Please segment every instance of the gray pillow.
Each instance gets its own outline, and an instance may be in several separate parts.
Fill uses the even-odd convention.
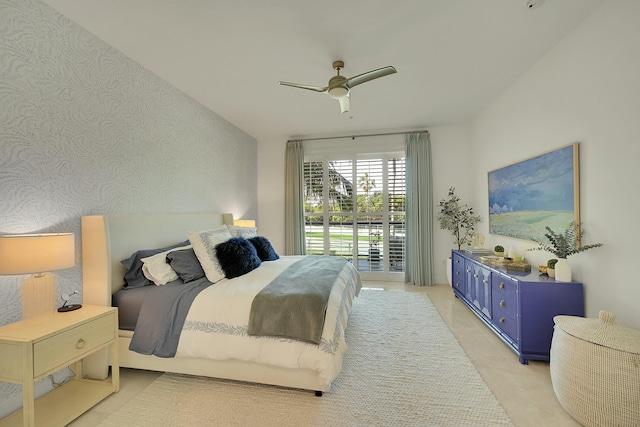
[[[163,248],[139,250],[135,252],[128,258],[120,262],[127,270],[124,276],[124,287],[128,289],[140,287],[154,284],[151,280],[147,279],[142,270],[143,264],[141,259],[175,248],[188,245],[191,243],[188,240],[177,244]]]
[[[171,252],[166,256],[167,261],[171,267],[176,273],[181,280],[186,283],[204,277],[205,273],[193,249],[188,249]]]

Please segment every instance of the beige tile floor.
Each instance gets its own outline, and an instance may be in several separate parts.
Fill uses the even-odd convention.
[[[520,364],[516,355],[485,326],[462,302],[455,298],[448,285],[438,285],[431,287],[418,287],[386,282],[369,282],[364,286],[384,288],[391,291],[426,292],[445,321],[483,378],[509,415],[517,427],[536,427],[541,426],[566,427],[581,426],[559,405],[552,388],[548,363],[533,361],[528,365]],[[72,423],[72,427],[93,427],[132,398],[161,374],[153,372],[128,369],[121,369],[121,391],[109,397]]]

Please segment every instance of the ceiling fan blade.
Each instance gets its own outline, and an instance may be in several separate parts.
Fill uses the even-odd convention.
[[[382,68],[370,71],[347,79],[346,84],[347,87],[350,88],[377,78],[383,77],[398,72],[395,68],[391,66],[387,66]]]
[[[348,92],[348,94],[340,98],[339,99],[340,106],[341,110],[341,113],[349,112],[350,108],[350,95]]]
[[[299,84],[280,81],[277,82],[281,85],[282,85],[311,90],[313,91],[322,93],[327,91],[328,87],[322,87],[314,86]]]

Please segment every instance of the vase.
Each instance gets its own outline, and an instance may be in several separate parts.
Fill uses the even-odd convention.
[[[572,281],[572,274],[570,265],[566,258],[560,258],[555,266],[555,278],[557,281],[570,282]]]

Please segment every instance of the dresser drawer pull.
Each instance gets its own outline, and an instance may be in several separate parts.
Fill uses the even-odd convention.
[[[500,318],[499,321],[500,323],[504,323],[505,322],[505,318]]]
[[[79,339],[76,344],[76,348],[78,349],[82,349],[86,344],[85,340],[83,339]]]
[[[478,274],[474,274],[474,276],[472,277],[477,278],[478,276]]]
[[[505,305],[505,301],[503,300],[501,300],[499,304],[500,307],[504,307]]]
[[[487,284],[488,282],[485,278],[483,281],[484,284]]]
[[[504,289],[504,283],[502,282],[501,284],[500,282],[499,289]]]
[[[458,271],[456,271],[456,275],[459,275],[460,272]]]

